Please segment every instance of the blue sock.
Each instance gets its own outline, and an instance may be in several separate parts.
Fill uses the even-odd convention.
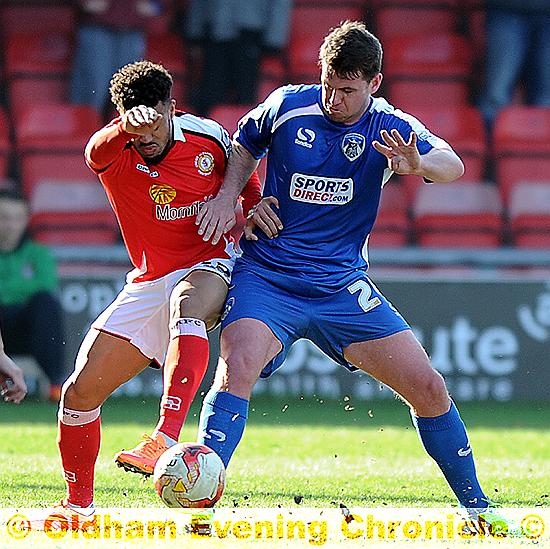
[[[220,392],[211,389],[204,399],[200,416],[198,442],[204,444],[214,450],[220,456],[226,468],[243,434],[248,414],[248,400],[236,396],[227,392]]]
[[[455,405],[452,401],[450,409],[446,414],[435,417],[418,417],[411,413],[411,417],[426,451],[437,463],[458,500],[461,506],[469,508],[487,508],[488,499],[483,492],[478,482],[473,455],[468,439],[465,426]]]

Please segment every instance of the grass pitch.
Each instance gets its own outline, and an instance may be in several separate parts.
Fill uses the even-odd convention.
[[[262,397],[253,400],[246,432],[228,470],[227,487],[218,507],[333,507],[343,504],[349,507],[447,507],[455,505],[454,498],[437,467],[425,453],[410,422],[407,408],[398,401],[379,401],[368,403],[314,399],[267,399]],[[550,407],[548,403],[493,403],[459,404],[476,457],[479,476],[487,494],[505,507],[550,507]],[[56,406],[28,400],[19,406],[0,404],[0,507],[48,507],[65,494],[56,444]],[[112,398],[103,407],[103,441],[96,472],[96,507],[163,507],[149,479],[124,472],[113,464],[112,456],[122,448],[135,446],[143,432],[149,432],[156,422],[158,406],[157,399]],[[180,440],[195,440],[199,406],[194,404]]]

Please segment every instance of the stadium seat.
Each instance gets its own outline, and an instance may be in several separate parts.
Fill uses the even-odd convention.
[[[0,126],[3,130],[0,134],[0,178],[3,178],[7,176],[11,151],[11,142],[10,138],[11,132],[11,124],[7,112],[0,106]]]
[[[496,118],[493,130],[493,151],[495,167],[496,179],[505,203],[508,203],[511,188],[515,183],[531,181],[547,181],[550,173],[550,108],[519,105],[510,105],[499,112]]]
[[[363,6],[343,3],[338,5],[318,5],[314,6],[298,5],[292,9],[288,47],[289,75],[291,82],[295,83],[310,82],[319,82],[318,51],[324,37],[330,29],[346,19],[359,20],[363,18]]]
[[[512,243],[518,247],[525,247],[550,249],[550,178],[545,182],[532,183],[526,182],[520,182],[513,185],[510,190],[508,213],[510,230]]]
[[[25,32],[11,34],[5,38],[5,72],[8,79],[22,76],[68,78],[71,70],[71,62],[73,54],[73,37],[71,33],[55,31],[46,31],[33,33]]]
[[[369,238],[369,247],[400,247],[408,244],[410,229],[407,201],[402,185],[398,183],[388,182],[383,188],[376,222]]]
[[[390,38],[410,33],[413,28],[415,32],[429,34],[433,32],[456,32],[460,20],[458,6],[436,3],[428,4],[409,4],[403,2],[399,5],[394,4],[379,7],[375,12],[374,22],[376,34],[384,44]]]
[[[397,107],[408,109],[417,106],[469,104],[472,55],[469,43],[464,36],[453,33],[436,32],[431,34],[411,34],[396,36],[386,41],[384,69],[386,81],[388,99]]]
[[[464,178],[473,181],[479,181],[483,179],[485,174],[485,166],[488,153],[486,129],[480,110],[470,105],[450,104],[445,106],[427,106],[413,108],[411,113],[421,121],[434,133],[448,142],[459,155],[465,164],[465,171]]]
[[[3,37],[14,33],[38,33],[47,31],[74,33],[76,18],[75,10],[72,3],[64,2],[52,2],[47,4],[41,5],[37,2],[22,2],[18,4],[6,5],[0,7],[0,23]]]
[[[8,86],[10,111],[15,118],[20,118],[22,112],[27,106],[35,104],[56,103],[61,103],[67,101],[68,93],[68,79],[61,77],[43,78],[25,77],[20,78],[12,78]]]
[[[100,115],[93,107],[85,105],[74,105],[67,103],[55,103],[43,104],[39,103],[29,105],[21,111],[20,116],[14,120],[16,143],[17,152],[26,153],[36,151],[50,151],[59,153],[70,151],[82,152],[90,136],[102,126]]]
[[[412,224],[417,244],[426,247],[458,247],[487,248],[499,246],[502,242],[503,228],[502,206],[498,189],[493,185],[481,182],[455,182],[443,184],[425,185],[419,188],[413,206]]]
[[[120,237],[118,226],[105,194],[100,184],[88,180],[78,181],[49,180],[45,178],[37,184],[30,198],[31,214],[29,226],[33,235],[38,241],[50,245],[110,245],[116,243]]]
[[[225,104],[218,104],[211,109],[208,116],[219,123],[232,135],[237,130],[237,124],[241,117],[256,105]]]
[[[85,163],[83,149],[77,152],[53,154],[50,152],[39,152],[23,154],[20,155],[20,166],[22,190],[26,197],[32,196],[34,189],[39,182],[44,179],[57,179],[70,181],[75,180],[89,180],[97,185],[100,185],[95,175],[88,167]]]

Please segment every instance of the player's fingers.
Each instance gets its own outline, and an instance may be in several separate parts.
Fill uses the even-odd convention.
[[[253,223],[250,223],[248,221],[243,230],[243,233],[246,240],[256,241],[259,238],[254,234],[253,230],[255,226]]]
[[[403,138],[397,129],[392,129],[391,134],[397,146],[402,147],[406,145],[406,144]]]
[[[380,135],[385,144],[389,147],[393,148],[397,147],[397,143],[393,137],[391,136],[387,130],[381,130]]]
[[[410,138],[407,144],[409,146],[416,147],[417,145],[417,135],[415,132],[411,132]]]
[[[380,153],[388,157],[390,157],[392,153],[392,149],[376,140],[372,142],[373,147]]]

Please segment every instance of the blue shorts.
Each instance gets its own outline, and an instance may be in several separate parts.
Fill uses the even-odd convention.
[[[293,343],[302,338],[308,339],[333,360],[352,371],[358,369],[346,361],[343,352],[351,343],[379,339],[410,328],[407,322],[379,291],[364,272],[357,271],[353,281],[321,297],[306,297],[293,292],[294,281],[287,276],[238,261],[232,275],[231,284],[222,318],[222,329],[233,321],[243,318],[257,319],[267,325],[282,344],[282,351],[262,370],[261,377],[268,377],[283,363]]]

